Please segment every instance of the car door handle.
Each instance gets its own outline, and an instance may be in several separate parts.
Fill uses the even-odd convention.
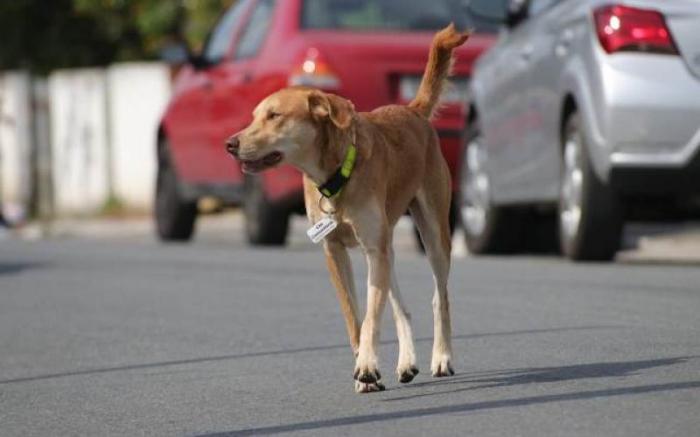
[[[202,83],[201,88],[205,90],[206,91],[211,91],[213,88],[213,84],[212,80],[208,79]]]
[[[242,81],[244,84],[247,83],[251,82],[253,79],[253,77],[251,73],[249,72],[244,72],[242,76]]]
[[[520,56],[521,60],[525,62],[529,62],[531,59],[534,51],[532,46],[527,46],[520,50]]]

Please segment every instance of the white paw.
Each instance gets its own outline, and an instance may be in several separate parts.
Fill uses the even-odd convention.
[[[431,367],[432,375],[435,377],[442,377],[451,376],[455,374],[451,362],[451,356],[448,354],[433,354],[432,362]]]
[[[397,368],[398,381],[401,383],[410,383],[419,372],[418,367],[414,364],[407,364],[405,365],[399,365]]]
[[[358,393],[369,393],[383,391],[385,390],[385,386],[381,382],[369,383],[364,383],[359,381],[355,381],[355,391]]]
[[[355,368],[353,376],[355,380],[363,383],[370,384],[375,383],[381,379],[381,375],[377,367],[377,359],[364,359],[361,354],[357,359]]]

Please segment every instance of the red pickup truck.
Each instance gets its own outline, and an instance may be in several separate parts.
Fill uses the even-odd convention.
[[[475,33],[467,45],[458,50],[452,85],[444,97],[439,118],[435,120],[443,151],[455,180],[461,158],[462,134],[466,117],[467,86],[473,63],[480,54],[494,43],[497,24],[473,13],[466,0],[239,0],[222,16],[201,53],[182,69],[175,80],[174,94],[160,125],[158,137],[158,170],[155,213],[158,235],[162,240],[189,240],[193,234],[197,213],[197,199],[211,195],[227,205],[243,205],[248,239],[251,244],[279,245],[285,243],[290,213],[303,212],[302,175],[291,167],[279,167],[255,177],[243,175],[238,166],[224,151],[224,142],[228,136],[246,126],[257,103],[274,91],[292,85],[312,86],[341,95],[353,101],[358,111],[368,111],[385,104],[407,102],[414,98],[427,58],[429,45],[435,31],[452,21],[461,29],[473,29]],[[473,0],[488,8],[503,1]]]

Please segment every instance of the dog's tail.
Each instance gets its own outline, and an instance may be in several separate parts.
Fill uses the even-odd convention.
[[[463,44],[471,35],[467,32],[463,33],[457,32],[453,22],[451,24],[436,34],[433,40],[426,69],[416,96],[409,106],[428,118],[433,116],[446,81],[450,74],[453,62],[453,58],[452,53],[455,48]]]

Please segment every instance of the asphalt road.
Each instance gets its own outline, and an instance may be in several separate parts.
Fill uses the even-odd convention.
[[[187,246],[163,246],[147,241],[95,241],[70,239],[45,242],[0,241],[0,436],[218,436],[267,434],[334,435],[615,436],[700,436],[700,267],[653,265],[574,265],[552,258],[455,259],[451,281],[456,377],[436,380],[429,376],[431,337],[431,275],[424,259],[406,250],[398,255],[399,280],[413,317],[421,373],[412,384],[400,386],[393,375],[397,353],[393,323],[385,313],[380,362],[388,391],[367,395],[355,395],[351,378],[353,365],[337,303],[318,248],[303,246],[290,251],[248,249],[209,241]],[[365,270],[360,256],[354,256],[359,285]]]

